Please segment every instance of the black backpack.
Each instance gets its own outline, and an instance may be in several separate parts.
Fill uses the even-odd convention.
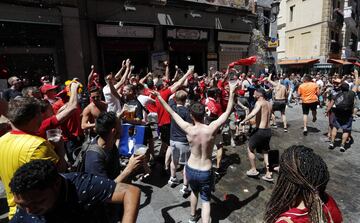
[[[338,93],[335,97],[334,103],[335,105],[337,110],[345,111],[349,111],[353,109],[354,104],[355,94],[351,91],[345,91]]]

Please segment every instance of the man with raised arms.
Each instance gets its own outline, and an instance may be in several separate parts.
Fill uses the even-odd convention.
[[[230,92],[229,101],[226,110],[219,118],[208,125],[204,124],[205,107],[200,103],[193,103],[190,108],[191,117],[195,123],[193,124],[185,121],[175,112],[171,108],[163,99],[158,92],[153,92],[158,98],[160,102],[169,113],[178,125],[186,134],[191,149],[191,153],[186,168],[186,175],[189,184],[192,190],[191,197],[191,216],[189,222],[191,223],[197,221],[197,216],[195,216],[199,192],[202,200],[202,209],[201,214],[202,222],[206,223],[210,222],[210,197],[214,179],[211,168],[212,164],[211,158],[213,150],[215,138],[219,128],[227,119],[230,114],[234,104],[234,92],[236,88],[237,84],[230,84]]]

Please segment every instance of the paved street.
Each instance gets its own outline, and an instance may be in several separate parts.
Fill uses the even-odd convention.
[[[331,176],[327,191],[334,196],[343,213],[345,223],[355,223],[360,222],[360,201],[358,184],[360,186],[360,154],[358,153],[359,143],[356,139],[359,139],[360,121],[355,122],[354,127],[353,137],[355,141],[349,150],[344,153],[339,152],[339,150],[329,151],[325,142],[326,138],[323,134],[327,129],[327,121],[323,114],[319,114],[319,119],[316,124],[311,124],[309,136],[303,137],[301,127],[302,119],[300,106],[288,109],[289,129],[289,133],[284,133],[282,128],[274,129],[271,144],[273,149],[278,149],[281,151],[293,144],[303,144],[314,149],[318,153],[326,160]],[[245,175],[245,171],[250,167],[246,155],[246,144],[235,148],[228,148],[224,163],[227,167],[227,172],[216,185],[216,190],[212,198],[212,218],[213,222],[255,223],[261,222],[263,216],[265,205],[269,199],[273,185],[258,179],[249,178]],[[190,207],[189,199],[183,198],[179,191],[181,187],[172,188],[167,185],[167,178],[159,175],[160,171],[154,171],[152,178],[147,183],[141,182],[137,182],[142,191],[141,205],[138,219],[138,223],[161,222],[173,223],[178,222],[187,222],[190,211]],[[262,167],[262,163],[258,161],[260,169]],[[226,194],[228,199],[224,200]]]
[[[327,131],[327,121],[324,115],[320,114],[317,123],[310,125],[309,131],[311,131],[307,137],[302,135],[302,122],[301,107],[297,106],[288,110],[289,128],[289,133],[284,133],[282,128],[274,129],[271,143],[272,149],[278,149],[281,151],[293,144],[303,144],[312,148],[324,158],[327,163],[331,175],[331,179],[328,185],[327,190],[336,200],[344,216],[344,223],[355,223],[360,222],[360,198],[358,195],[360,191],[358,185],[360,185],[360,155],[358,152],[359,142],[355,140],[359,138],[360,125],[360,121],[355,122],[353,136],[355,142],[347,152],[341,153],[338,148],[333,151],[327,149],[328,143],[324,141],[327,139],[323,134]],[[225,164],[228,166],[226,175],[222,177],[216,186],[216,190],[212,198],[212,222],[261,223],[266,203],[270,197],[273,185],[258,179],[249,178],[245,175],[245,171],[250,167],[246,155],[246,144],[232,149],[229,148],[226,153]],[[171,223],[188,221],[190,211],[189,204],[189,199],[184,199],[179,192],[181,185],[171,189],[167,184],[168,179],[159,177],[157,170],[153,179],[148,183],[141,183],[141,188],[143,192],[141,202],[141,208],[138,220],[139,223],[157,222],[166,222]],[[262,167],[262,163],[258,161],[260,169]],[[224,200],[226,194],[228,199]]]

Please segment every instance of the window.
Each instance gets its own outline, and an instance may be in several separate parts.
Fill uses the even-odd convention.
[[[294,12],[295,5],[293,6],[291,6],[290,9],[290,16],[289,19],[290,17],[290,22],[294,21],[293,20]]]

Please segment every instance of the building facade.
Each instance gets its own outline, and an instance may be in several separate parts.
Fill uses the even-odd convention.
[[[131,58],[135,67],[135,72],[143,74],[151,70],[155,72],[162,69],[161,62],[168,59],[173,65],[177,64],[185,71],[189,65],[195,65],[195,70],[200,73],[206,72],[211,66],[221,70],[226,68],[228,63],[248,55],[251,29],[256,21],[256,17],[253,0],[210,1],[202,0],[154,0],[148,1],[140,0],[128,1],[106,0],[62,0],[40,1],[20,0],[18,1],[1,1],[0,6],[0,65],[5,72],[0,74],[3,79],[12,74],[23,76],[35,80],[44,75],[58,75],[63,80],[77,76],[84,81],[93,63],[98,71],[102,75],[119,70],[122,59]]]
[[[351,61],[358,59],[356,55],[357,49],[357,39],[359,27],[355,21],[358,21],[359,16],[358,9],[358,5],[355,0],[350,3],[346,1],[334,0],[289,0],[287,1],[282,1],[280,5],[280,14],[278,20],[278,33],[280,41],[280,45],[277,49],[278,55],[278,63],[283,71],[288,72],[314,72],[319,71],[325,73],[330,73],[336,71],[345,71],[352,65]],[[350,40],[351,46],[348,45]]]

